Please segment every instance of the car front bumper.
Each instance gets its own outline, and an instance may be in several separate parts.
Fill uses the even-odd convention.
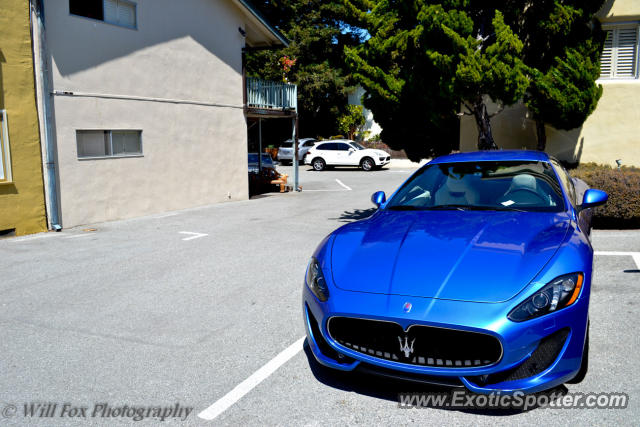
[[[319,363],[328,367],[344,371],[364,370],[383,375],[442,385],[463,386],[474,393],[532,393],[555,387],[573,378],[580,369],[587,325],[588,294],[579,298],[572,306],[549,315],[519,323],[513,322],[506,318],[508,311],[507,304],[474,303],[390,295],[359,293],[332,288],[332,294],[327,302],[319,302],[305,284],[303,295],[303,311],[308,343],[312,352]],[[502,355],[496,363],[479,367],[465,366],[457,367],[424,366],[385,359],[360,352],[339,343],[330,336],[326,322],[332,317],[348,317],[398,323],[406,330],[410,325],[422,325],[491,335],[499,340],[502,348]],[[405,313],[403,307],[409,301],[413,307],[410,313]]]

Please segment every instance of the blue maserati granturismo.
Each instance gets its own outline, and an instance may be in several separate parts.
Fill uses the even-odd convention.
[[[454,387],[465,387],[474,393],[534,393],[568,382],[581,382],[588,368],[589,297],[592,278],[593,249],[590,240],[590,208],[606,203],[608,194],[593,188],[577,192],[574,181],[556,160],[539,151],[487,151],[449,155],[436,158],[414,173],[388,200],[381,191],[371,197],[378,210],[369,218],[347,224],[322,240],[307,265],[303,295],[303,313],[309,347],[320,365],[344,371],[359,371]]]

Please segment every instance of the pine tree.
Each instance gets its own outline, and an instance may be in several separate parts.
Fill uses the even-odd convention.
[[[544,140],[544,122],[560,129],[570,129],[581,125],[597,104],[602,89],[594,83],[598,76],[602,33],[594,16],[604,0],[443,0],[436,2],[421,0],[398,1],[388,0],[354,2],[344,0],[355,25],[362,25],[372,36],[362,45],[345,49],[354,77],[368,91],[363,104],[371,110],[383,128],[382,139],[394,149],[404,149],[411,158],[424,157],[450,151],[456,144],[458,122],[451,120],[457,115],[468,114],[474,117],[478,131],[478,149],[497,148],[491,130],[491,117],[486,110],[489,99],[498,105],[497,115],[504,107],[524,99],[538,125],[540,142]]]

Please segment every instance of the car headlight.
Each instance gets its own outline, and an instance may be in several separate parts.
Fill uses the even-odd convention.
[[[576,301],[583,283],[583,273],[573,273],[558,277],[528,298],[509,313],[508,318],[513,321],[520,322],[541,316],[559,310],[572,304]]]
[[[306,279],[306,283],[309,288],[320,301],[323,302],[327,301],[329,297],[329,291],[325,279],[323,275],[322,270],[316,258],[312,257],[309,263],[307,270]]]

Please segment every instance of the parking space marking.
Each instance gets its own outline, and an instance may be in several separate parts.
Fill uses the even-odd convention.
[[[192,232],[182,231],[178,233],[181,234],[191,235],[189,236],[191,237],[186,237],[181,240],[186,241],[187,241],[204,237],[209,235],[205,233],[198,233]]]
[[[631,256],[633,259],[638,269],[640,269],[640,252],[630,252],[608,251],[597,251],[596,250],[595,255],[612,256]]]
[[[338,179],[334,179],[340,186],[344,188],[344,189],[337,190],[329,189],[309,189],[303,191],[307,192],[335,192],[348,191],[352,191],[352,188],[348,186]]]
[[[337,183],[348,191],[352,191],[352,189],[348,186],[343,183],[343,182],[338,179],[335,179],[335,180]]]
[[[303,336],[288,347],[276,356],[220,399],[210,406],[198,414],[199,417],[209,421],[214,419],[234,404],[272,374],[289,360],[303,349],[303,344],[306,337]]]

